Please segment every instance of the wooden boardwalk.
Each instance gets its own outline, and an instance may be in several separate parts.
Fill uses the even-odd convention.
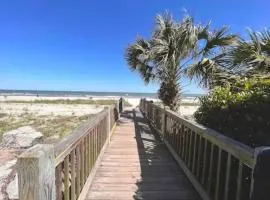
[[[130,200],[134,199],[151,200],[199,200],[197,194],[187,179],[183,172],[174,161],[170,154],[159,138],[149,126],[139,111],[125,111],[117,126],[112,139],[104,155],[92,184],[85,199],[90,200]]]

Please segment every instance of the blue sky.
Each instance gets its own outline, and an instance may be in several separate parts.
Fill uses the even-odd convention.
[[[232,32],[243,34],[246,28],[250,27],[256,30],[261,30],[266,27],[270,28],[270,0],[229,0],[225,1],[209,0],[109,0],[72,0],[1,0],[0,5],[0,89],[74,90],[93,91],[118,91],[141,92],[156,92],[158,87],[154,84],[145,86],[137,74],[130,72],[123,57],[125,47],[135,39],[137,35],[149,37],[154,25],[154,18],[157,13],[162,13],[166,10],[172,12],[175,17],[180,19],[185,9],[194,17],[196,21],[205,23],[211,21],[214,27],[230,24]],[[204,92],[195,84],[183,79],[184,91],[190,93]]]

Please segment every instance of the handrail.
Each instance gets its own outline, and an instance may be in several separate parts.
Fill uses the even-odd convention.
[[[269,166],[266,162],[270,163],[270,152],[269,148],[259,148],[254,149],[250,147],[191,120],[186,119],[173,112],[159,106],[145,99],[141,99],[140,104],[140,108],[145,117],[149,120],[151,124],[163,138],[164,142],[191,182],[202,198],[204,200],[229,200],[233,199],[240,200],[261,200],[268,199],[270,192],[266,193],[270,189],[260,189],[270,187],[270,182],[263,180],[263,176],[269,177],[269,172],[261,165]],[[260,197],[256,197],[255,193],[260,195]],[[259,157],[262,162],[257,162]]]
[[[55,153],[56,161],[55,165],[57,166],[60,162],[63,162],[65,157],[71,152],[81,139],[83,137],[93,130],[107,114],[107,109],[104,109],[104,110],[92,117],[87,122],[83,123],[80,127],[76,129],[69,135],[60,140],[58,143],[54,144],[54,149]]]
[[[122,98],[113,106],[107,106],[104,110],[97,114],[70,134],[54,145],[37,145],[31,148],[18,157],[19,191],[19,200],[71,200],[84,199],[87,190],[97,169],[97,167],[109,142],[116,123],[119,117],[119,113],[123,108]]]
[[[109,138],[108,113],[108,108],[95,116],[93,120],[90,120],[85,129],[77,134],[73,134],[59,142],[55,147],[55,153],[59,155],[56,158],[56,196],[59,200],[63,198],[68,200],[71,199],[78,199],[90,173],[91,173],[93,167],[97,160],[102,148],[104,145],[107,138]]]
[[[170,117],[177,118],[176,120],[179,120],[184,125],[198,134],[207,139],[212,143],[227,151],[234,156],[250,167],[253,167],[255,163],[254,158],[254,149],[244,144],[230,138],[222,134],[221,134],[214,130],[198,123],[194,121],[186,119],[180,116],[176,113],[172,111],[168,110],[166,110],[166,114],[170,115]]]

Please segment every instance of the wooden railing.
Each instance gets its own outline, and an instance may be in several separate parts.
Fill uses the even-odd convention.
[[[24,152],[18,159],[19,191],[19,200],[71,200],[84,199],[88,188],[97,169],[97,164],[100,160],[107,145],[109,143],[112,132],[119,117],[119,110],[123,109],[118,107],[122,104],[122,99],[120,99],[115,106],[109,106],[92,118],[71,134],[63,139],[55,145],[37,145]]]
[[[270,154],[269,148],[260,148],[254,149],[225,136],[215,131],[190,120],[185,119],[178,115],[178,114],[156,105],[152,102],[142,99],[140,103],[140,108],[142,112],[152,125],[161,135],[166,145],[193,185],[203,200],[263,200],[270,199],[269,189],[270,191],[269,178]]]

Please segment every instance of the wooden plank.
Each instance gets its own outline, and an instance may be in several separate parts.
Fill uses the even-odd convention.
[[[192,166],[192,170],[191,170],[194,175],[195,175],[196,160],[197,162],[196,156],[197,152],[196,154],[197,150],[197,137],[198,137],[196,133],[195,133],[194,137],[194,141],[193,146],[194,147],[193,150],[193,157]]]
[[[189,164],[188,163],[189,149],[190,148],[192,147],[189,147],[189,142],[190,134],[192,134],[190,129],[186,128],[185,131],[186,136],[185,141],[185,145],[186,143],[185,147],[185,151],[186,153],[184,159],[185,163]]]
[[[88,142],[88,135],[86,135],[84,139],[84,182],[86,181],[88,174],[88,165],[87,167],[88,163],[87,163],[88,161],[88,152],[87,148]]]
[[[210,152],[211,151],[210,155],[209,168],[208,175],[207,190],[208,194],[210,194],[211,188],[212,184],[211,186],[212,181],[212,177],[213,171],[212,173],[213,165],[213,156],[214,146],[215,145],[211,144],[211,148]]]
[[[193,132],[190,133],[189,142],[189,157],[187,165],[191,170],[191,168],[192,164],[191,166],[192,162],[192,148],[193,150],[192,146],[193,147],[192,143],[193,139],[192,141],[193,136],[192,138],[193,134],[195,137],[195,133]]]
[[[186,145],[185,141],[186,135],[185,128],[186,127],[182,126],[182,153],[181,157],[182,159],[185,157],[186,151],[185,153]]]
[[[182,151],[182,136],[181,127],[183,126],[179,125],[178,128],[178,136],[179,134],[178,141],[178,151],[177,152],[179,156],[181,155]]]
[[[56,200],[62,200],[62,163],[60,163],[56,168]]]
[[[206,138],[204,138],[204,149],[203,156],[204,154],[203,158],[203,162],[202,177],[202,182],[201,180],[202,185],[205,185],[206,169],[207,161],[207,150],[208,142]]]
[[[76,200],[76,186],[75,182],[76,176],[76,158],[75,151],[74,149],[71,153],[71,200]]]
[[[219,200],[219,190],[220,180],[221,162],[222,150],[223,149],[219,148],[218,159],[218,164],[217,169],[216,180],[215,195],[215,200]]]
[[[90,146],[89,147],[90,143],[89,142],[90,138],[89,133],[86,138],[86,180],[88,175],[89,175],[90,171],[90,150],[89,152]]]
[[[81,156],[80,151],[80,147],[79,144],[76,148],[76,196],[78,197],[80,195],[81,187],[80,177],[81,175],[80,176],[81,168],[80,170],[81,166],[80,164],[81,162]]]
[[[84,174],[85,168],[84,163],[85,159],[84,144],[84,137],[79,145],[80,147],[80,177],[81,188],[82,190],[84,184],[85,172]]]
[[[151,183],[150,185],[150,183],[138,185],[131,183],[133,184],[126,184],[128,183],[120,184],[122,183],[116,184],[108,184],[104,189],[104,183],[95,183],[91,188],[92,191],[98,191],[102,190],[114,192],[123,191],[121,192],[130,191],[134,192],[141,191],[174,191],[185,190],[185,186],[183,185],[173,184],[175,185],[169,185],[165,183],[163,184],[155,182]]]
[[[239,161],[238,169],[237,184],[236,196],[236,200],[241,200],[242,186],[242,181],[243,165],[241,161]]]
[[[91,172],[92,167],[91,164],[91,131],[88,136],[88,174],[92,173]]]
[[[93,129],[90,134],[90,161],[91,170],[92,172],[92,168],[94,163],[93,161],[94,157],[94,153],[93,140]]]
[[[177,200],[176,196],[180,196],[184,198],[182,199],[192,200],[190,199],[195,200],[194,195],[189,194],[185,191],[145,191],[141,192],[139,191],[135,193],[132,191],[116,191],[115,193],[111,193],[111,191],[105,191],[104,193],[100,193],[97,191],[93,191],[93,193],[89,195],[87,199],[92,200],[90,199],[101,200],[107,199],[120,200],[131,200],[138,199],[157,200],[165,200],[163,199]]]
[[[231,156],[232,155],[228,154],[227,161],[226,170],[226,174],[225,185],[224,200],[228,200],[229,194],[229,185],[230,181],[231,165]]]
[[[93,158],[94,163],[95,163],[97,156],[97,137],[98,127],[96,127],[94,131],[94,137],[93,141],[94,151],[94,160]]]
[[[157,200],[165,200],[163,199],[177,200],[177,196],[182,198],[180,199],[191,200],[195,200],[197,195],[191,194],[187,191],[183,190],[185,191],[145,191],[141,193],[139,191],[135,193],[132,191],[124,191],[126,192],[120,191],[114,191],[113,193],[110,191],[98,192],[100,191],[94,191],[87,196],[87,200],[102,200],[106,199],[115,200],[131,200],[138,199]]]
[[[69,184],[69,156],[67,156],[64,161],[64,200],[69,200],[70,195]]]
[[[200,180],[201,175],[200,177],[201,162],[201,155],[202,151],[201,153],[202,149],[202,138],[203,137],[199,136],[199,142],[198,140],[199,144],[198,155],[197,161],[198,159],[197,163],[197,167],[195,175],[197,176],[198,180]]]

